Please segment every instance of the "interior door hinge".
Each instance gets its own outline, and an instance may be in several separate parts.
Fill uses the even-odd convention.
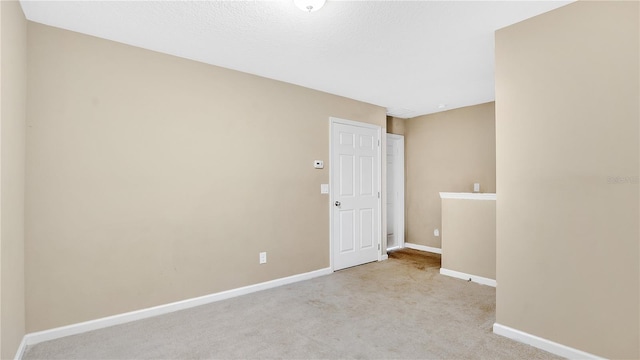
[[[380,143],[380,139],[378,139],[378,146],[382,145]]]
[[[378,244],[378,250],[382,249],[381,248],[380,244]]]
[[[380,192],[378,192],[378,199],[380,199]]]

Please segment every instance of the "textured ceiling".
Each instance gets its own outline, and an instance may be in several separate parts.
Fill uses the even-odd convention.
[[[293,1],[27,1],[20,2],[29,20],[144,48],[258,75],[386,107],[390,114],[406,118],[494,100],[494,31],[498,29],[567,4],[572,1],[344,1],[330,0],[318,12],[304,13],[294,6]]]

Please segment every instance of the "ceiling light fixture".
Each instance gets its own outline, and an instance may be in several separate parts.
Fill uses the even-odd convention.
[[[294,4],[300,9],[303,11],[308,12],[310,13],[318,10],[323,7],[326,1],[327,0],[294,0]]]

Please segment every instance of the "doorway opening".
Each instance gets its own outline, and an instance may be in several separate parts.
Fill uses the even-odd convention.
[[[405,235],[405,185],[404,152],[404,135],[386,134],[386,158],[387,172],[386,185],[387,189],[386,194],[387,224],[387,250],[399,249],[404,247]]]

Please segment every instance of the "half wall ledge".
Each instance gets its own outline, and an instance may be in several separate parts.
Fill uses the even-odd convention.
[[[448,192],[439,192],[441,199],[456,199],[479,200],[496,200],[496,193],[470,193]]]

